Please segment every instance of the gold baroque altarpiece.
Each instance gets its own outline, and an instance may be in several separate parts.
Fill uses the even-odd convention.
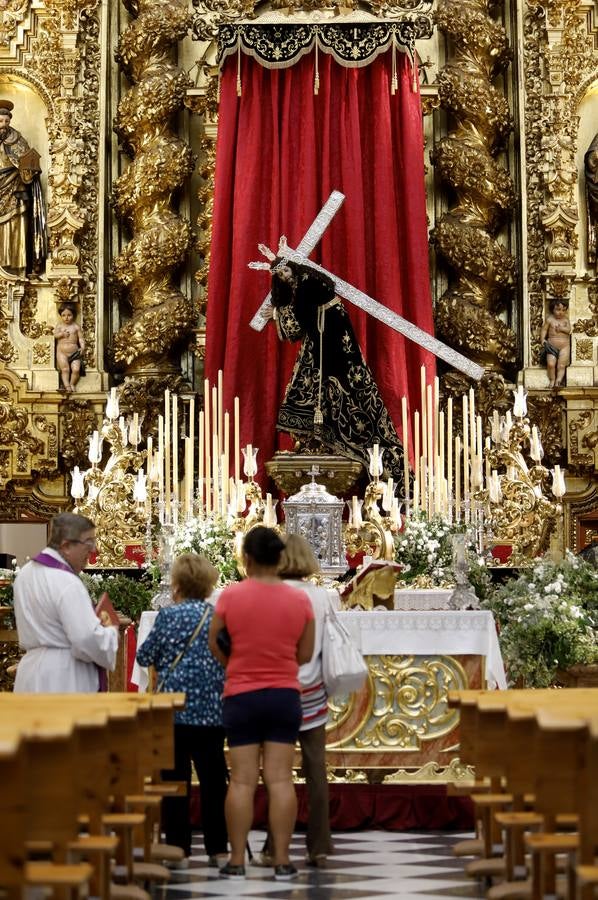
[[[145,430],[155,417],[163,387],[182,385],[179,358],[197,332],[196,359],[201,356],[204,334],[197,326],[205,309],[213,199],[218,83],[214,40],[221,25],[277,20],[306,22],[355,16],[371,21],[432,16],[429,0],[359,3],[355,0],[332,0],[323,11],[320,3],[276,0],[268,4],[237,0],[129,0],[121,5],[120,34],[111,36],[105,5],[96,0],[11,0],[0,11],[0,87],[16,100],[14,121],[41,154],[50,239],[49,259],[41,277],[24,279],[4,272],[0,280],[0,398],[4,420],[22,423],[14,441],[8,427],[0,444],[0,515],[6,520],[26,512],[46,516],[66,502],[64,472],[84,458],[86,438],[99,416],[102,394],[108,386],[108,366],[117,365],[126,379],[125,407],[147,412]],[[441,0],[433,5],[436,29],[423,92],[429,150],[437,184],[428,210],[437,260],[435,282],[437,327],[443,339],[482,360],[492,371],[481,387],[480,406],[508,408],[507,381],[522,374],[554,460],[560,457],[576,477],[574,502],[592,506],[598,469],[598,304],[595,272],[582,265],[579,244],[582,214],[579,134],[580,108],[598,77],[595,7],[587,0],[528,1],[515,9],[478,0]],[[574,330],[567,388],[552,396],[538,361],[539,331],[549,296],[568,298]],[[59,302],[74,300],[87,342],[87,375],[75,399],[59,394],[52,333]],[[198,116],[192,149],[181,125],[183,105]],[[182,261],[194,281],[193,291],[181,290],[176,272]],[[464,386],[452,376],[444,379],[444,396],[460,394]],[[123,156],[108,159],[112,126],[118,136]],[[18,118],[19,98],[30,100],[37,116]],[[194,152],[198,156],[193,197],[188,195]],[[191,224],[181,215],[179,197],[191,208]],[[117,228],[120,240],[108,245],[104,233]],[[108,311],[114,296],[122,312],[113,319]],[[475,111],[482,106],[492,112],[482,121]],[[518,61],[512,51],[521,39],[523,48]],[[519,160],[513,133],[524,150]],[[103,201],[112,190],[112,209]]]

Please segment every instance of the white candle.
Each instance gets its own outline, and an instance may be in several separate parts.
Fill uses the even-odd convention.
[[[456,522],[461,522],[461,444],[460,437],[456,436],[454,440],[455,452],[454,468],[455,474],[455,518]]]
[[[408,510],[408,502],[410,494],[409,485],[409,435],[407,411],[407,399],[404,395],[401,402],[402,412],[402,428],[403,450],[403,468],[404,488],[403,492],[406,502],[406,507]]]
[[[362,525],[361,512],[361,505],[356,495],[352,495],[352,523],[354,527],[358,528]]]
[[[492,416],[492,427],[491,432],[492,440],[496,445],[500,440],[500,419],[499,415],[498,410],[494,409]]]
[[[218,443],[219,451],[219,455],[222,454],[224,446],[223,417],[223,407],[224,403],[223,392],[223,374],[222,370],[218,370],[217,381],[217,396],[218,418],[218,428],[217,430],[219,438]]]
[[[204,380],[204,390],[205,442],[205,505],[206,515],[210,514],[212,508],[211,503],[211,437],[210,414],[210,388],[208,379]]]
[[[152,466],[153,458],[153,439],[150,434],[147,439],[146,460],[146,472],[149,479]]]
[[[427,480],[428,478],[427,493],[428,506],[427,509],[428,517],[432,518],[435,506],[435,458],[436,448],[434,442],[434,422],[433,399],[433,388],[431,384],[427,386],[427,394],[426,399],[427,407],[426,411],[427,421]]]
[[[173,493],[175,503],[178,503],[180,498],[179,493],[179,467],[178,463],[179,443],[178,414],[178,396],[174,393],[172,399],[173,404],[172,413],[172,456],[173,478]]]
[[[84,484],[84,475],[78,466],[75,466],[72,472],[71,496],[75,499],[81,499],[84,495],[85,491]]]
[[[420,489],[419,479],[420,475],[420,433],[419,429],[420,425],[420,418],[419,411],[416,410],[414,414],[414,484],[413,507],[414,513],[418,509]],[[416,496],[416,490],[417,492],[417,499]]]
[[[234,402],[234,477],[236,483],[240,480],[240,418],[239,397],[235,395]]]
[[[199,413],[198,453],[198,468],[197,489],[199,514],[203,516],[204,508],[204,455],[205,451],[204,444],[204,412],[202,409]]]
[[[170,391],[166,388],[164,396],[165,411],[164,414],[164,457],[165,479],[165,499],[166,521],[171,523],[171,430],[170,407]]]
[[[463,497],[466,502],[469,497],[469,455],[468,432],[469,426],[468,403],[467,397],[464,393],[463,398]]]
[[[160,414],[158,420],[158,495],[159,503],[164,503],[164,417]]]
[[[191,518],[193,513],[193,446],[190,437],[185,436],[184,441],[184,448],[185,468],[183,501],[184,503],[184,514],[186,519]]]
[[[212,484],[213,488],[212,501],[213,512],[217,514],[220,510],[220,494],[219,490],[220,484],[219,458],[218,449],[218,438],[217,434],[214,430],[212,433]]]
[[[427,426],[426,403],[426,374],[425,367],[422,365],[420,372],[420,394],[421,412],[422,443],[421,455],[426,458],[428,454],[427,443]]]
[[[191,486],[191,495],[193,499],[195,475],[194,468],[194,452],[193,452],[195,444],[195,397],[191,395],[188,412],[189,418],[189,436],[191,444],[191,463],[189,475],[189,482]]]
[[[129,431],[130,439],[132,444],[137,447],[140,441],[139,428],[139,417],[137,412],[134,412],[132,426]]]
[[[469,394],[469,415],[470,437],[470,446],[469,450],[471,462],[473,465],[474,458],[481,450],[481,446],[479,449],[476,445],[476,425],[475,398],[474,389],[470,387]]]
[[[445,480],[445,431],[444,412],[440,411],[438,418],[438,435],[439,439],[438,460],[438,479],[440,487],[439,494],[438,512],[446,515],[445,497],[446,493]]]
[[[447,468],[446,472],[447,484],[447,498],[449,521],[452,521],[453,493],[453,402],[450,396],[447,402],[447,438],[446,442],[447,452]]]

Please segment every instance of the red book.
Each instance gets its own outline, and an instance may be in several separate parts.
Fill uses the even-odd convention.
[[[102,624],[109,624],[119,627],[119,618],[110,600],[108,593],[104,592],[97,604],[95,610],[97,617],[101,620]]]

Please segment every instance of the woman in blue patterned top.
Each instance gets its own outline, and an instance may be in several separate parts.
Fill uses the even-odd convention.
[[[165,692],[186,692],[186,706],[175,715],[175,768],[162,773],[165,780],[186,781],[188,797],[166,797],[162,809],[163,824],[167,843],[180,846],[188,857],[191,852],[191,830],[189,802],[192,761],[200,783],[201,813],[205,847],[211,865],[217,866],[227,854],[228,839],[224,813],[224,805],[227,787],[227,771],[224,753],[225,732],[222,726],[222,694],[224,682],[224,669],[209,650],[207,640],[213,609],[206,601],[215,586],[218,576],[217,570],[203,557],[189,552],[177,558],[172,569],[172,596],[175,605],[161,609],[146,640],[137,652],[137,662],[143,666],[154,665]],[[172,662],[185,647],[207,608],[208,613],[200,632],[174,669],[168,673]]]

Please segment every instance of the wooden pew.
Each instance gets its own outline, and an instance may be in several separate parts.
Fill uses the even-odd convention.
[[[21,770],[26,756],[28,764],[34,763],[33,771],[28,768],[29,789],[22,779],[14,778],[16,796],[6,799],[16,808],[26,809],[24,830],[14,829],[14,844],[20,845],[20,860],[24,859],[24,837],[49,844],[60,858],[75,849],[92,853],[108,847],[114,850],[114,840],[96,834],[87,839],[77,837],[77,818],[83,813],[91,825],[107,827],[103,815],[111,798],[115,796],[117,804],[125,805],[128,789],[143,790],[145,776],[149,778],[157,765],[172,765],[173,739],[173,708],[184,703],[184,695],[166,695],[155,700],[146,696],[105,694],[91,695],[16,695],[0,694],[0,735],[9,720],[18,750],[14,759],[5,758],[5,766],[11,770]],[[67,748],[64,735],[53,734],[50,751],[42,758],[35,750],[29,755],[24,736],[31,732],[35,735],[34,744],[47,732],[50,722],[55,733],[59,723],[72,733]],[[64,785],[62,794],[58,797],[51,786],[35,796],[32,792],[41,779],[45,785]],[[22,868],[18,864],[19,856],[12,854],[17,863],[13,868],[22,880]],[[72,792],[64,791],[70,780],[74,786]],[[135,821],[140,824],[145,817],[137,815]],[[104,885],[100,895],[109,896]],[[89,866],[83,866],[80,871],[89,872]],[[76,805],[71,807],[71,795]]]
[[[536,898],[554,892],[554,854],[559,853],[573,854],[579,841],[576,835],[556,833],[564,823],[570,824],[580,813],[582,843],[586,834],[585,859],[594,859],[597,823],[581,815],[580,798],[585,792],[578,787],[579,772],[584,772],[586,780],[595,781],[597,773],[595,761],[582,768],[581,759],[587,757],[586,740],[587,723],[598,717],[598,692],[594,689],[574,689],[561,691],[538,691],[476,692],[463,692],[463,696],[451,695],[450,702],[465,711],[460,723],[466,762],[475,765],[477,761],[496,760],[495,748],[487,745],[495,743],[500,736],[499,724],[501,717],[506,726],[500,745],[503,749],[504,761],[503,774],[513,796],[528,790],[536,793],[537,814],[542,814],[545,831],[540,835],[528,835],[526,841],[532,852],[533,867],[531,891]],[[515,886],[513,891],[505,885],[491,888],[488,896],[494,900],[509,896],[524,896],[530,892],[530,887]],[[575,888],[574,879],[570,876],[567,890],[571,895]],[[510,813],[498,815],[504,820]]]

